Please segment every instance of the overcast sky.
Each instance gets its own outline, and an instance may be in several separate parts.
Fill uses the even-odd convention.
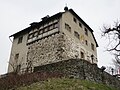
[[[112,61],[112,57],[109,53],[105,52],[105,47],[106,43],[105,39],[101,38],[101,33],[100,29],[102,28],[104,24],[109,25],[115,24],[114,23],[114,21],[119,20],[120,20],[120,10],[119,12],[120,6],[120,0],[0,0],[0,39],[1,43],[0,48],[0,74],[3,74],[7,72],[9,58],[10,56],[11,48],[12,44],[9,39],[9,36],[29,26],[30,23],[34,22],[38,22],[42,19],[41,18],[47,15],[51,15],[49,16],[56,14],[56,13],[64,11],[64,8],[67,2],[67,4],[68,8],[72,8],[85,22],[94,30],[95,39],[96,38],[99,45],[98,52],[98,65],[99,67],[103,66],[107,66],[111,65]]]

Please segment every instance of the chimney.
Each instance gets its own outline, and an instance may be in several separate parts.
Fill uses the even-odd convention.
[[[64,8],[65,12],[68,11],[68,7],[66,5]]]

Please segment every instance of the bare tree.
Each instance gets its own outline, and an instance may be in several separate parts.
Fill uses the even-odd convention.
[[[18,63],[15,59],[14,61],[10,61],[9,64],[11,66],[12,70],[13,73],[18,74],[19,73],[21,68],[24,64],[22,61],[22,60]]]
[[[104,26],[103,29],[102,33],[103,31],[103,37],[107,37],[107,38],[109,41],[107,48],[107,51],[111,52],[115,57],[114,61],[115,65],[116,65],[120,66],[120,25],[118,21],[116,22],[115,23],[113,27],[108,27]]]
[[[16,74],[20,73],[21,69],[21,66],[22,68],[25,64],[23,61],[23,59],[19,60],[18,59],[19,55],[16,60],[15,54],[12,53],[11,56],[11,58],[9,62],[9,67],[12,71],[12,73]]]

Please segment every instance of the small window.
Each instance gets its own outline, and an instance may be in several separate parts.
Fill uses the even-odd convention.
[[[85,39],[85,44],[88,45],[88,41],[86,40]]]
[[[45,29],[42,29],[42,32],[45,33]]]
[[[95,44],[91,43],[91,48],[94,52],[94,45]]]
[[[15,53],[15,58],[13,59],[18,60],[19,56],[19,53],[17,53],[16,55]]]
[[[82,24],[80,23],[79,24],[79,25],[82,29]]]
[[[44,32],[47,32],[48,30],[47,26],[44,30]]]
[[[58,23],[55,23],[55,28],[58,28]]]
[[[38,32],[35,32],[34,35],[34,37],[37,37],[38,36]]]
[[[39,35],[43,33],[43,29],[42,28],[39,32]]]
[[[54,23],[53,26],[53,28],[58,28],[58,23]]]
[[[42,24],[39,28],[40,29],[38,30],[43,29],[44,26]]]
[[[21,69],[21,65],[17,65],[16,70],[16,72],[20,72]]]
[[[24,36],[22,36],[18,38],[18,44],[22,43],[23,37]]]
[[[85,33],[88,37],[88,31],[86,27],[85,29]]]
[[[76,36],[79,40],[80,36],[78,33],[78,32],[74,31],[75,38]]]
[[[81,52],[81,58],[84,59],[84,54],[85,53]]]
[[[50,25],[49,29],[52,30],[53,29],[53,25]]]
[[[47,28],[48,32],[50,30],[50,26],[48,26]]]
[[[29,34],[28,39],[29,39],[33,38],[33,34]]]
[[[39,30],[37,29],[32,30],[35,32]]]
[[[32,29],[29,33],[29,34],[33,33],[33,31]]]
[[[77,19],[75,18],[73,18],[73,20],[76,24],[77,23]]]
[[[71,27],[67,24],[65,22],[65,29],[67,29],[70,33],[71,31]]]

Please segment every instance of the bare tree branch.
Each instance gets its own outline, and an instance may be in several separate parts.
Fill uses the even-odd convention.
[[[103,36],[103,37],[107,37],[109,41],[107,48],[107,51],[112,52],[114,54],[115,58],[114,62],[118,64],[120,67],[120,25],[118,21],[116,21],[114,26],[112,28],[110,27],[103,26],[103,32],[102,30]]]

